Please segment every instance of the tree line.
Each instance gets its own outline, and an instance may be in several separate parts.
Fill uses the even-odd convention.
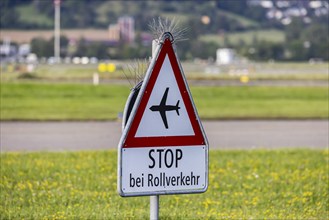
[[[228,38],[222,46],[214,42],[204,42],[200,40],[200,35],[196,34],[197,30],[192,29],[195,27],[192,23],[190,29],[187,35],[188,40],[178,42],[178,53],[181,59],[186,60],[190,60],[194,58],[207,59],[211,58],[214,61],[216,54],[216,50],[221,47],[234,48],[239,54],[252,60],[267,61],[267,60],[290,61],[303,61],[315,58],[325,60],[329,60],[329,49],[328,26],[320,24],[305,26],[296,18],[290,25],[286,27],[285,38],[285,42],[281,43],[259,40],[255,35],[253,41],[250,45],[242,41],[237,44],[232,44]],[[93,56],[102,59],[124,59],[145,58],[151,56],[151,44],[147,45],[143,44],[140,38],[140,32],[137,32],[136,43],[130,44],[121,41],[114,45],[109,45],[105,42],[93,42],[80,38],[74,47],[70,46],[67,37],[61,36],[61,57],[71,56]],[[48,40],[36,38],[31,41],[32,51],[40,56],[45,57],[53,56],[53,39]]]

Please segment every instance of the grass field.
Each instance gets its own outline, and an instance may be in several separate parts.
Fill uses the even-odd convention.
[[[205,194],[160,196],[160,219],[327,219],[329,212],[328,164],[329,160],[329,154],[328,150],[319,151],[315,150],[255,150],[251,151],[210,151],[209,189]],[[146,219],[149,215],[149,197],[121,198],[116,191],[117,172],[116,167],[117,155],[116,151],[92,152],[38,153],[6,153],[0,154],[1,159],[0,206],[0,219],[7,219]]]
[[[256,20],[249,19],[247,18],[234,13],[232,13],[228,11],[222,10],[218,10],[220,15],[224,15],[231,19],[235,20],[241,25],[246,28],[253,28],[258,27],[260,26],[259,22],[255,21]]]
[[[259,41],[266,41],[278,43],[283,42],[285,41],[284,32],[282,31],[277,30],[273,29],[268,29],[270,30],[261,30],[232,33],[229,33],[225,35],[229,40],[230,44],[238,45],[241,40],[245,43],[249,45],[253,44],[253,39],[255,38]],[[222,46],[224,45],[225,39],[223,34],[223,36],[217,35],[205,35],[201,37],[201,41],[202,40],[206,42],[214,42]]]
[[[1,84],[1,120],[103,120],[107,119],[112,120],[117,119],[119,112],[123,110],[127,98],[129,93],[129,87],[125,86],[103,86],[81,85],[77,84],[73,85],[67,84],[38,84],[29,83],[25,84]]]
[[[84,84],[59,84],[37,83],[1,83],[1,107],[0,105],[1,120],[116,120],[119,112],[122,112],[127,98],[130,91],[128,86],[116,85],[102,85],[96,86]],[[328,118],[328,98],[329,100],[328,88],[324,87],[192,87],[191,91],[201,119],[261,119],[265,118],[270,119],[299,119],[320,118],[324,119]]]
[[[284,63],[280,62],[256,63],[252,62],[240,65],[212,66],[206,63],[194,62],[182,62],[182,66],[186,75],[187,79],[234,80],[239,80],[240,74],[245,74],[242,69],[247,69],[249,73],[248,75],[251,80],[318,80],[329,81],[328,62],[312,64],[304,62],[290,62]],[[98,64],[89,64],[85,65],[67,64],[55,65],[39,64],[33,73],[27,74],[27,70],[26,65],[21,64],[16,66],[3,64],[1,67],[1,72],[0,76],[2,82],[15,81],[19,81],[28,79],[36,81],[42,81],[55,82],[59,80],[74,81],[84,80],[90,82],[94,73],[97,72],[97,68]],[[124,70],[129,77],[134,77],[126,71],[128,64],[133,64],[137,62],[127,60],[125,61],[109,61],[110,63],[114,63],[117,67],[115,72],[111,73],[99,73],[101,80],[120,79],[127,79],[123,71]],[[206,71],[208,67],[216,68],[221,72],[218,74],[207,74]]]

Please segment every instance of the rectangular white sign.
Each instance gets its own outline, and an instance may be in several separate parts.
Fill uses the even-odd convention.
[[[119,174],[121,186],[119,186],[119,191],[120,195],[125,196],[150,195],[202,192],[207,190],[208,161],[206,161],[207,155],[206,146],[199,146],[169,147],[165,147],[129,148],[121,148],[121,159],[122,165]]]

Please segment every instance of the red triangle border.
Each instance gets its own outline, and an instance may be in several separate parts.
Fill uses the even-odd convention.
[[[131,124],[130,128],[128,125],[128,132],[123,144],[122,148],[154,147],[173,146],[185,146],[206,145],[205,137],[204,137],[197,113],[194,109],[193,101],[191,96],[189,94],[188,86],[185,82],[183,74],[179,66],[172,44],[169,39],[165,39],[158,56],[151,74],[148,81],[140,102]],[[194,132],[194,136],[170,136],[148,137],[135,137],[136,133],[146,107],[164,61],[167,54],[172,67],[176,81],[188,114]]]

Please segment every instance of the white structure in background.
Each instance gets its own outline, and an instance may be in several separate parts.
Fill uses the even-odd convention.
[[[18,56],[23,57],[25,57],[31,53],[31,48],[30,44],[21,44],[20,46],[19,44],[18,51]]]
[[[127,43],[131,43],[134,42],[135,38],[135,21],[133,17],[127,16],[123,16],[118,18],[118,22],[115,24],[110,24],[108,28],[109,38],[110,41],[117,42],[120,40],[121,40]]]
[[[26,63],[31,64],[32,64],[36,65],[38,62],[38,58],[36,54],[34,53],[29,53],[26,58]]]
[[[109,33],[109,39],[110,41],[114,41],[116,42],[120,40],[120,32],[119,25],[117,24],[110,24],[108,29]]]
[[[38,63],[38,59],[37,55],[33,53],[29,53],[26,57],[25,61],[27,65],[26,64],[26,68],[27,72],[31,73],[34,72],[35,68],[36,68]]]
[[[4,44],[0,45],[0,52],[1,58],[9,58],[14,56],[17,52],[16,47],[12,45],[8,44]]]
[[[118,23],[121,37],[124,41],[130,43],[134,41],[135,39],[135,23],[133,18],[129,16],[123,16],[118,19]]]
[[[225,65],[232,64],[235,60],[235,51],[233,49],[227,48],[219,48],[221,49],[217,49],[216,56],[216,64],[219,65]]]

